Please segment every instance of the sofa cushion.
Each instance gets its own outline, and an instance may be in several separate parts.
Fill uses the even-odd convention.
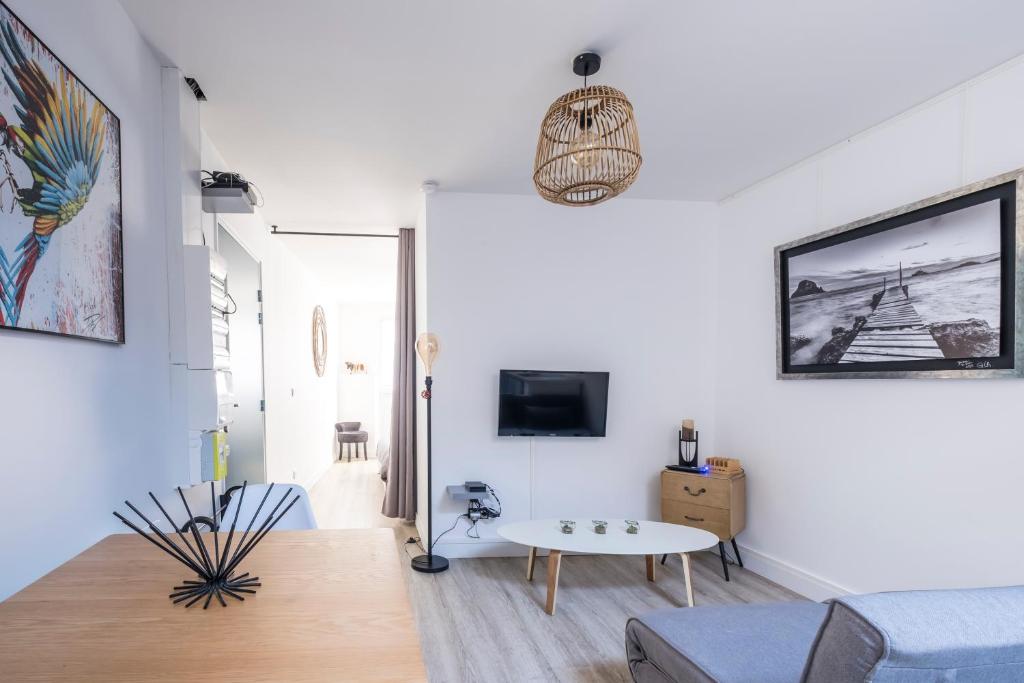
[[[634,679],[640,683],[794,683],[799,680],[812,644],[828,611],[827,605],[809,602],[758,605],[718,606],[657,610],[629,620],[626,627],[626,646],[628,663]]]
[[[802,678],[805,683],[835,683],[870,681],[878,683],[912,683],[940,681],[1003,683],[1024,681],[1024,587],[982,589],[894,592],[840,598],[832,601]]]

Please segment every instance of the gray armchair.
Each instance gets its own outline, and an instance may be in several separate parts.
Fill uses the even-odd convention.
[[[344,454],[347,454],[349,463],[352,459],[351,448],[355,446],[357,460],[359,456],[359,445],[362,444],[362,448],[364,460],[368,460],[367,454],[368,432],[360,430],[361,422],[339,422],[335,424],[336,434],[339,444],[339,461]]]

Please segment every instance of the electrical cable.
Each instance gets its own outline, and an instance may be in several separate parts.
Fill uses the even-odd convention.
[[[500,517],[502,512],[502,505],[500,499],[497,494],[494,488],[489,485],[485,485],[487,490],[497,503],[498,507],[496,511],[491,508],[485,508],[491,513],[491,517],[494,518]]]
[[[253,205],[257,208],[261,208],[264,204],[264,197],[261,190],[259,188],[254,182],[248,181],[249,186],[253,189],[258,196],[257,202]]]
[[[410,545],[414,545],[418,546],[421,552],[425,552],[419,537],[411,537],[405,542],[404,546],[406,554],[411,558],[415,557],[409,553],[408,546]]]
[[[431,546],[439,542],[441,538],[456,528],[460,520],[464,518],[470,522],[470,526],[464,531],[464,535],[468,538],[475,539],[481,538],[477,524],[482,519],[494,519],[500,517],[502,513],[502,504],[494,488],[485,484],[486,490],[489,495],[494,498],[497,504],[497,509],[484,505],[477,499],[471,500],[471,506],[474,502],[477,507],[471,507],[472,510],[480,513],[479,517],[475,519],[467,512],[458,515],[452,525],[436,537]]]
[[[463,513],[458,515],[453,525],[436,537],[431,544],[431,548],[445,535],[456,528],[460,519],[465,518],[469,519],[469,515],[467,513]]]
[[[235,186],[245,186],[252,189],[257,197],[253,205],[257,208],[261,207],[265,204],[263,194],[257,184],[252,181],[246,179],[242,174],[234,172],[216,171],[212,171],[201,169],[201,173],[207,176],[201,179],[201,187],[206,188],[221,185],[228,187]]]

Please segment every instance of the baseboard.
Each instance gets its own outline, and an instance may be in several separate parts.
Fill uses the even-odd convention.
[[[333,460],[322,464],[309,476],[303,477],[301,482],[296,482],[303,486],[309,493],[313,488],[328,472],[333,464]]]
[[[851,594],[852,591],[791,565],[771,556],[743,545],[740,548],[745,568],[782,586],[813,600],[820,601],[834,597]]]

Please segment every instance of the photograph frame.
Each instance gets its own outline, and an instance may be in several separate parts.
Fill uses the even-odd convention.
[[[74,339],[118,346],[124,346],[127,342],[126,298],[127,294],[125,283],[125,250],[124,243],[125,229],[124,218],[125,214],[123,185],[124,181],[122,123],[118,115],[61,57],[50,45],[46,42],[4,1],[0,0],[0,9],[9,14],[32,39],[84,90],[102,106],[105,111],[116,123],[116,138],[117,142],[116,157],[116,188],[118,204],[117,257],[117,312],[119,319],[116,338],[109,338],[22,326],[0,325],[0,335],[7,333],[19,334],[24,333],[69,339]]]
[[[775,247],[774,256],[776,332],[776,379],[975,379],[1016,378],[1024,376],[1024,230],[1024,167],[795,240]],[[1008,206],[1003,207],[1001,254],[1001,352],[997,367],[982,367],[987,364],[967,359],[951,359],[946,363],[957,367],[918,369],[909,366],[922,364],[914,362],[884,363],[896,366],[892,370],[879,368],[882,363],[811,366],[790,366],[789,293],[788,262],[793,256],[793,250],[846,237],[847,241],[861,238],[847,236],[855,231],[865,236],[911,224],[924,218],[914,217],[926,213],[940,215],[957,210],[971,198],[1012,183],[1012,192],[1007,192]],[[935,213],[941,204],[951,208]],[[809,371],[800,368],[815,367]]]

